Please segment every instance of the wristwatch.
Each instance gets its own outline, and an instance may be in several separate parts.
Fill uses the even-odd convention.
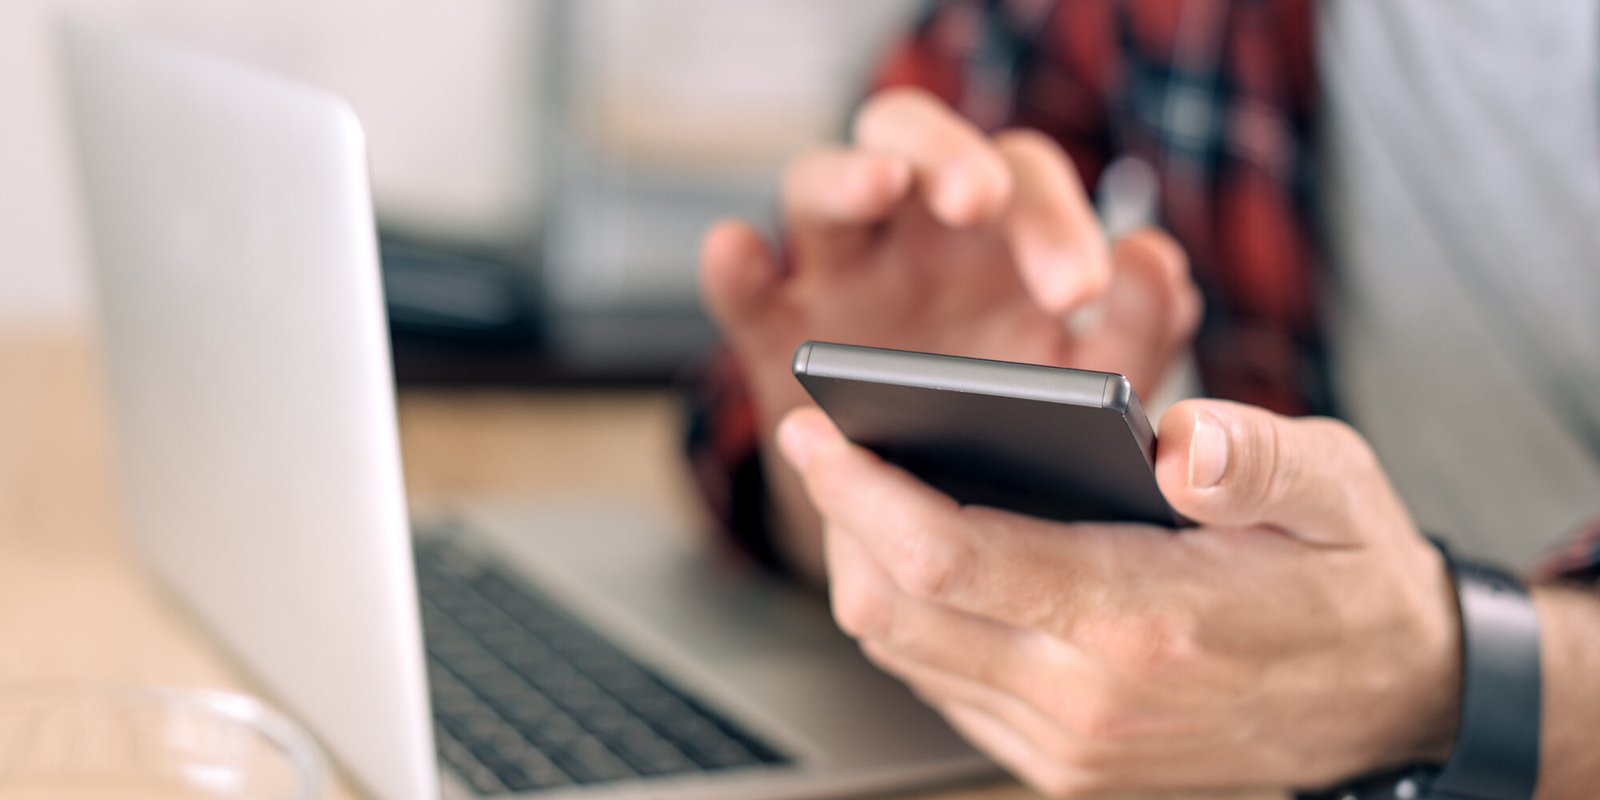
[[[1538,618],[1526,588],[1517,578],[1502,569],[1454,559],[1438,540],[1456,585],[1461,620],[1462,696],[1459,729],[1451,755],[1443,765],[1414,765],[1358,779],[1338,788],[1296,795],[1299,800],[1532,800],[1538,777],[1542,707],[1542,682]]]

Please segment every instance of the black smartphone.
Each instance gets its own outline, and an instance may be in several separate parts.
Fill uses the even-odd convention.
[[[905,469],[964,504],[981,504],[1063,521],[1126,521],[1178,527],[1190,524],[1171,508],[1159,490],[1154,474],[1155,434],[1128,380],[1119,374],[830,343],[804,342],[796,350],[792,369],[797,379],[849,439]]]

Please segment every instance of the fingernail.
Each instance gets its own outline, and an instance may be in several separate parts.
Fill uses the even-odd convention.
[[[1092,301],[1067,312],[1063,319],[1064,324],[1070,336],[1075,339],[1087,338],[1098,330],[1105,315],[1105,307],[1103,303],[1098,301]]]
[[[1229,444],[1226,431],[1219,420],[1209,412],[1197,411],[1191,438],[1189,460],[1189,483],[1192,488],[1207,489],[1218,485],[1227,471],[1229,456]]]
[[[798,470],[803,470],[814,454],[817,444],[815,433],[807,429],[801,420],[791,416],[782,421],[778,428],[776,437],[779,448],[786,459]]]

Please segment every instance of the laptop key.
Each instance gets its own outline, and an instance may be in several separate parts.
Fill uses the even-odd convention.
[[[540,789],[568,785],[574,781],[551,760],[538,750],[529,748],[522,753],[515,762],[529,782],[528,789]]]
[[[614,754],[598,738],[585,734],[576,739],[554,758],[570,773],[587,778],[586,782],[599,782],[612,781],[635,776],[636,772]]]
[[[443,761],[458,770],[462,770],[475,763],[473,758],[463,745],[442,725],[436,724],[434,732],[436,746]]]
[[[485,765],[493,774],[496,779],[509,791],[519,792],[532,790],[535,785],[528,775],[515,763],[498,754],[486,758]]]
[[[680,750],[643,723],[633,719],[628,724],[613,732],[609,740],[616,744],[618,754],[643,775],[662,775],[694,770],[698,766]]]
[[[480,746],[477,750],[469,746],[467,748],[472,761],[460,770],[462,776],[477,792],[485,794],[504,792],[507,786],[497,777],[494,767],[500,759],[490,748]]]
[[[562,785],[604,783],[632,778],[785,763],[787,758],[671,686],[544,597],[494,565],[446,542],[430,541],[418,546],[418,580],[428,653],[428,672],[439,734],[441,760],[479,791],[530,791]]]
[[[565,714],[560,712],[554,712],[533,723],[524,725],[521,729],[527,739],[542,748],[551,751],[564,749],[578,739],[582,731],[578,724]]]
[[[731,739],[724,739],[700,750],[696,755],[709,765],[720,768],[729,768],[759,763],[756,757],[736,741]]]
[[[554,715],[562,713],[545,697],[530,687],[518,696],[507,700],[505,707],[513,722],[527,724],[538,723]]]

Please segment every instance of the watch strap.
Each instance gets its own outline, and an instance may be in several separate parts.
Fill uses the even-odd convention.
[[[1533,796],[1538,777],[1542,712],[1542,676],[1538,619],[1529,594],[1521,582],[1503,570],[1469,562],[1451,560],[1460,605],[1463,656],[1461,716],[1457,739],[1450,757],[1431,782],[1428,796],[1442,800],[1527,800]]]

